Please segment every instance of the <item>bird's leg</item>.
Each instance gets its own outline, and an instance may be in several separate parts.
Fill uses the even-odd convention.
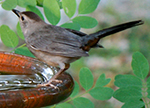
[[[59,76],[61,74],[70,67],[70,64],[66,64],[64,63],[60,65],[60,69],[48,82],[43,84],[38,84],[38,88],[40,86],[49,86],[49,85],[55,88],[56,87],[57,88],[55,85],[51,84],[54,80],[54,82],[58,82],[62,83],[62,81],[61,80],[57,80],[57,79]]]
[[[60,66],[60,70],[49,80],[56,80],[54,79],[58,78],[59,75],[65,71],[70,67],[70,64],[64,64],[63,68],[62,66]]]

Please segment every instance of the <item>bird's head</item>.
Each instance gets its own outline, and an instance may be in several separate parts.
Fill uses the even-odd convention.
[[[38,25],[42,25],[40,24],[45,22],[36,14],[34,12],[28,11],[21,12],[15,9],[12,9],[13,12],[18,16],[21,27],[23,32],[28,31],[26,30],[30,31],[28,30],[38,29],[36,28],[40,26]]]

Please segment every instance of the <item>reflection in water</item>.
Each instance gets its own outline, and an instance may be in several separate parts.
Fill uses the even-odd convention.
[[[33,87],[37,87],[38,84],[43,83],[44,83],[50,80],[52,76],[56,73],[58,69],[54,67],[48,65],[42,62],[32,58],[20,55],[4,52],[0,52],[0,90],[13,90],[24,89]]]
[[[37,62],[34,66],[33,64],[30,69],[28,68],[29,71],[33,71],[32,72],[29,76],[29,74],[25,75],[13,75],[8,73],[10,72],[0,72],[1,73],[0,78],[0,90],[13,90],[29,88],[33,87],[37,87],[37,84],[43,83],[49,81],[52,76],[57,72],[57,69],[53,67],[51,67],[41,62]]]

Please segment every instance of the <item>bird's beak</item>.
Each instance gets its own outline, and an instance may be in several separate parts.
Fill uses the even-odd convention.
[[[20,14],[21,12],[15,9],[12,9],[13,12],[19,17],[20,17]]]

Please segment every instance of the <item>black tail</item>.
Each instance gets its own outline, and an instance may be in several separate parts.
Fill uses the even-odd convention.
[[[82,48],[87,51],[91,48],[94,47],[98,46],[101,47],[103,47],[101,45],[97,45],[98,41],[102,38],[110,35],[124,30],[135,26],[142,25],[144,22],[141,20],[137,20],[139,21],[134,21],[122,24],[108,28],[101,30],[95,33],[84,36],[83,39],[84,46]]]

